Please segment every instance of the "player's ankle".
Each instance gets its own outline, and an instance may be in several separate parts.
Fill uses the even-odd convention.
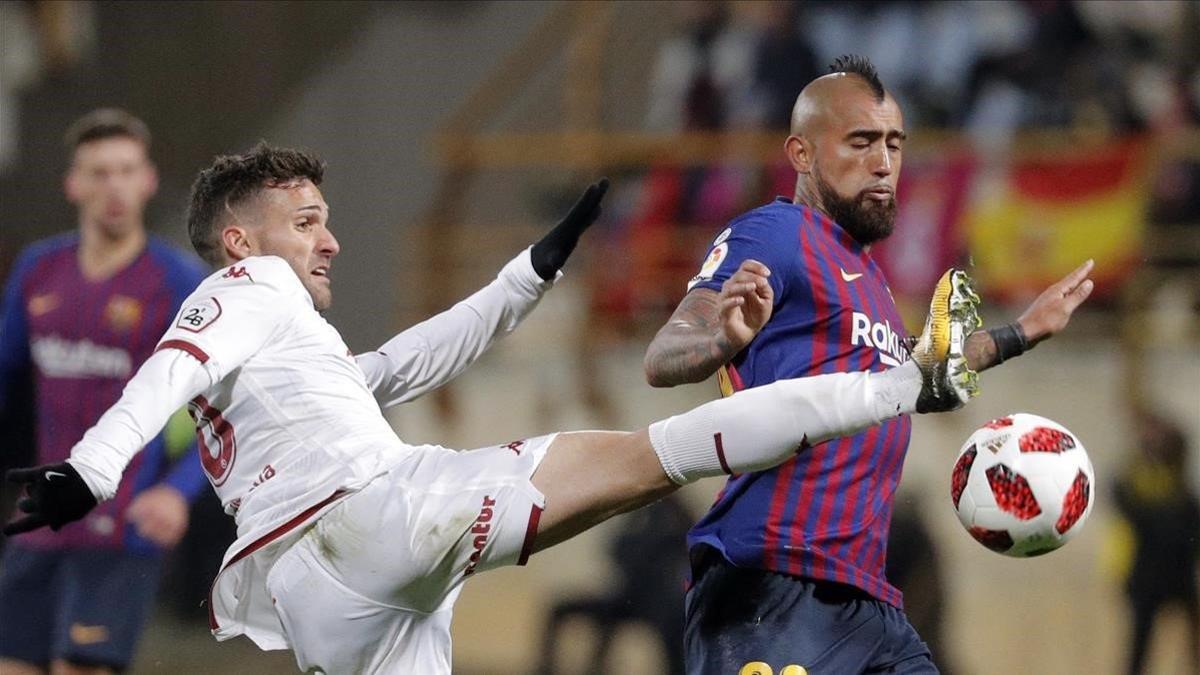
[[[911,359],[900,366],[876,373],[869,373],[868,384],[871,394],[872,402],[878,423],[906,414],[914,414],[917,409],[917,404],[922,388],[922,374],[916,362]]]
[[[674,483],[681,486],[689,484],[701,478],[723,474],[721,462],[714,451],[713,437],[705,433],[697,433],[696,429],[679,430],[679,425],[692,426],[699,421],[703,426],[703,421],[694,419],[696,411],[691,412],[692,420],[683,421],[677,416],[656,422],[649,426],[648,433],[651,444],[667,477]]]

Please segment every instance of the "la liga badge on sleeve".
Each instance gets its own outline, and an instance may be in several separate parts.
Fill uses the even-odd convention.
[[[688,288],[689,290],[699,282],[711,279],[727,256],[728,252],[728,244],[723,242],[712,249],[702,265],[698,274],[689,281]]]

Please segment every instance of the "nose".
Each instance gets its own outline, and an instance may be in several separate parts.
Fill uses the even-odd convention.
[[[318,242],[318,252],[331,258],[337,255],[340,251],[340,245],[334,235],[329,229],[325,229],[321,238]]]
[[[108,171],[103,174],[100,179],[100,183],[103,189],[112,192],[120,188],[122,183],[121,176],[115,171]]]
[[[883,144],[880,150],[872,154],[872,173],[878,177],[883,178],[889,176],[893,171],[893,160],[886,144]]]

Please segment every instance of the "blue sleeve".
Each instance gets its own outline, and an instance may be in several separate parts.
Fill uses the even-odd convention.
[[[172,311],[176,312],[183,301],[211,272],[198,257],[155,238],[150,245],[151,252],[163,266],[165,272],[164,277],[172,295]]]
[[[193,441],[185,451],[182,457],[172,466],[171,470],[163,482],[179,491],[189,503],[194,501],[208,485],[208,481],[202,470],[200,458]]]
[[[28,328],[26,309],[22,299],[25,280],[36,262],[37,256],[28,251],[19,256],[12,272],[5,286],[3,300],[0,306],[0,411],[8,410],[7,399],[19,382],[25,380],[31,367]]]
[[[781,301],[787,289],[788,281],[794,272],[799,233],[796,225],[755,212],[751,212],[734,221],[714,239],[707,252],[698,274],[689,282],[688,289],[707,288],[719,292],[724,282],[730,278],[745,260],[752,259],[763,263],[771,272],[768,280],[774,292],[776,306]]]
[[[156,243],[153,250],[156,256],[163,264],[166,270],[165,279],[171,291],[171,315],[173,316],[187,297],[210,272],[199,259],[164,243]],[[203,471],[194,439],[184,450],[181,457],[173,464],[163,483],[175,488],[186,498],[189,503],[198,498],[209,483]]]

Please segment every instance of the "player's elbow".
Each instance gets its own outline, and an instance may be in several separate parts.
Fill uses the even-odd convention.
[[[647,352],[643,362],[643,368],[646,380],[651,387],[666,388],[684,384],[689,384],[703,381],[711,373],[689,372],[683,369],[672,368],[669,364],[669,360],[652,346]]]
[[[645,371],[646,381],[651,387],[660,388],[672,387],[675,383],[648,368]]]
[[[643,362],[643,370],[647,383],[652,387],[669,387],[674,384],[659,365],[659,361],[658,356],[652,345],[645,355]]]

